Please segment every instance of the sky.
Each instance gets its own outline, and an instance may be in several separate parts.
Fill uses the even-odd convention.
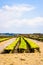
[[[0,33],[43,33],[43,0],[0,0]]]

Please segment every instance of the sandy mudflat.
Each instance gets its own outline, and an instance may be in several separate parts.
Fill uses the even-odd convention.
[[[43,65],[43,42],[34,41],[37,43],[38,43],[38,44],[40,48],[41,53],[20,53],[8,54],[0,54],[0,65]]]
[[[23,53],[21,54],[0,54],[0,65],[43,65],[43,53],[39,54],[41,53],[37,54],[39,53]]]

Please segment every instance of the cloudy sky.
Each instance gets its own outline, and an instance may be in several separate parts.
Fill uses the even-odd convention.
[[[0,0],[0,33],[7,33],[5,32],[9,33],[7,32],[12,33],[43,33],[43,0]]]

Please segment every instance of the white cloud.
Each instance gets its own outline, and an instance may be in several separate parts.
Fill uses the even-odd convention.
[[[3,28],[9,28],[13,26],[18,26],[16,27],[20,26],[19,27],[23,25],[33,26],[41,24],[39,25],[43,25],[43,17],[36,17],[32,19],[25,19],[21,18],[23,13],[29,11],[27,12],[34,10],[34,7],[30,5],[22,4],[20,5],[16,5],[10,6],[6,5],[1,8],[0,11],[0,28],[3,27],[1,28],[5,27]]]
[[[38,25],[43,25],[43,17],[37,17],[30,19],[26,19],[24,20],[26,24],[27,21],[27,25],[31,25],[31,26],[35,25],[33,26]]]
[[[17,19],[6,21],[5,23],[3,22],[1,26],[2,27],[9,28],[14,26],[15,28],[15,26],[18,27],[22,26],[23,25],[31,26],[32,27],[36,26],[37,27],[39,25],[43,25],[43,17],[35,17],[37,18],[29,19]]]
[[[21,5],[16,5],[10,6],[6,5],[1,8],[3,9],[0,9],[1,14],[3,14],[3,16],[6,15],[4,16],[9,15],[9,17],[13,16],[18,17],[22,16],[23,13],[27,11],[30,11],[34,9],[34,7],[29,5],[23,4],[19,4]]]
[[[8,11],[20,11],[18,12],[22,11],[20,12],[25,11],[30,11],[34,9],[35,8],[29,5],[23,4],[25,5],[22,4],[20,5],[16,5],[10,6],[6,5],[2,7],[4,9]]]
[[[12,25],[14,24],[12,23],[17,24],[18,24],[22,22],[20,19],[21,18],[23,13],[29,11],[33,10],[35,8],[29,5],[23,4],[19,4],[21,5],[16,5],[10,6],[6,5],[4,6],[0,9],[0,21],[1,25],[0,26],[7,27],[11,26]],[[20,21],[20,22],[19,23],[19,21]]]

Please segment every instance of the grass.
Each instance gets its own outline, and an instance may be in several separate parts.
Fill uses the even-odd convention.
[[[0,38],[0,42],[4,41],[10,38]]]
[[[22,37],[21,38],[21,42],[19,48],[20,49],[27,49],[27,47],[26,43]]]
[[[38,40],[43,41],[43,38],[39,38]]]
[[[27,38],[24,38],[28,43],[29,44],[31,48],[39,48],[39,47],[36,43],[31,40]]]

